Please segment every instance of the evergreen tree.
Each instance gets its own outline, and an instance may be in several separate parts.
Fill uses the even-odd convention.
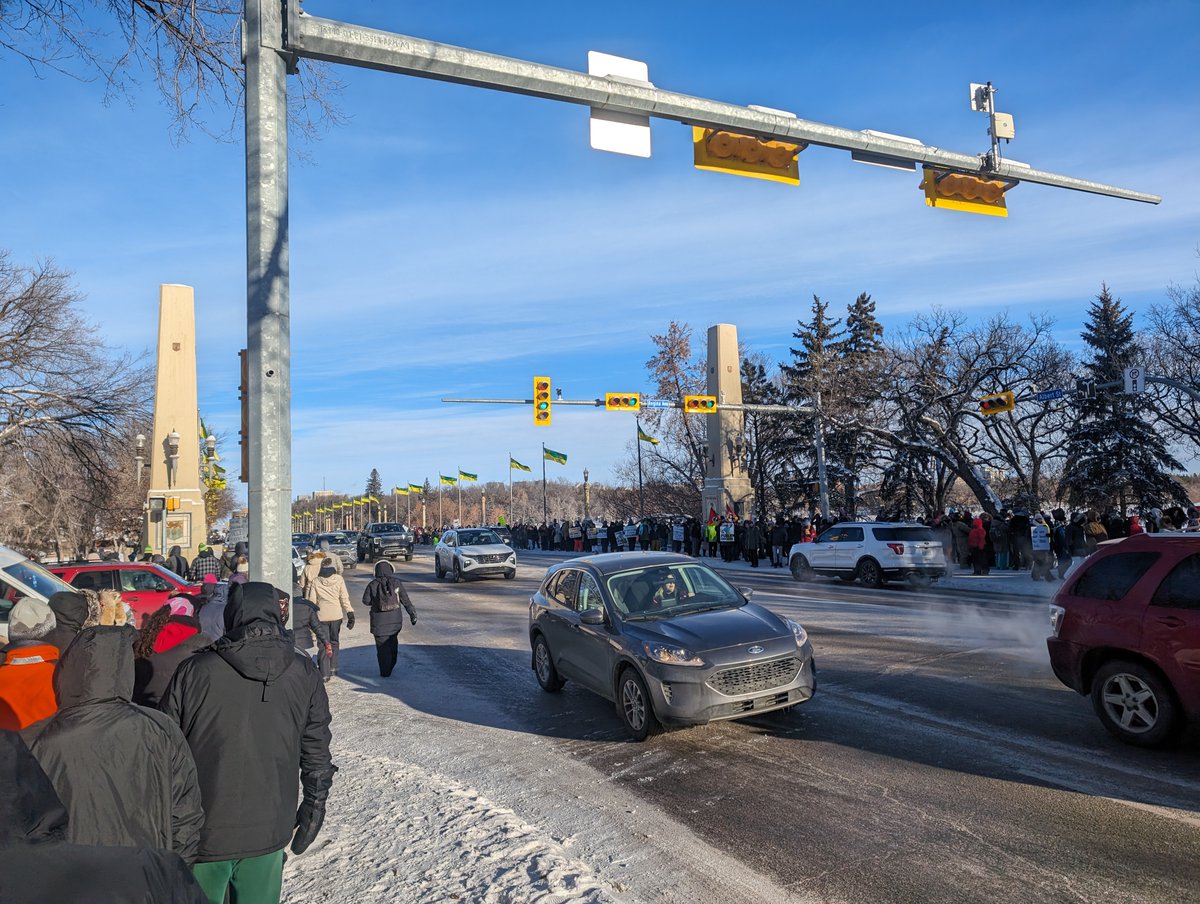
[[[380,520],[379,511],[382,504],[383,488],[381,478],[377,469],[373,468],[366,483],[365,495],[380,500],[378,504],[369,502],[367,506],[368,512],[374,511],[375,513],[373,520]]]
[[[1147,393],[1127,395],[1118,390],[1100,390],[1094,399],[1077,399],[1077,418],[1067,433],[1066,466],[1058,489],[1071,505],[1103,511],[1112,506],[1164,507],[1172,502],[1187,503],[1187,491],[1167,473],[1183,467],[1169,452],[1162,437],[1145,416],[1152,413],[1152,401]],[[1132,315],[1105,285],[1089,309],[1089,320],[1081,336],[1093,352],[1085,365],[1088,379],[1100,383],[1121,383],[1125,369],[1140,363],[1141,351],[1134,332]]]
[[[863,292],[847,309],[845,338],[837,347],[837,398],[824,406],[838,424],[827,426],[826,441],[830,479],[839,481],[844,487],[844,506],[852,517],[857,507],[857,485],[865,462],[874,458],[875,445],[860,425],[881,396],[886,356],[882,340],[883,328],[875,316],[875,304],[868,293]]]

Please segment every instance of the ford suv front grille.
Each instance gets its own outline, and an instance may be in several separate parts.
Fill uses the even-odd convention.
[[[707,682],[714,689],[725,696],[736,696],[752,693],[756,693],[787,685],[795,679],[800,669],[801,663],[795,656],[783,659],[726,669],[716,673]]]

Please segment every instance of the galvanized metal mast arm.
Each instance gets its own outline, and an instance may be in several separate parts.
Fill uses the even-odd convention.
[[[704,127],[725,129],[777,140],[818,145],[971,173],[984,171],[984,158],[825,124],[592,75],[297,13],[292,3],[286,49],[299,56],[557,100],[625,114],[656,117]],[[1012,165],[1002,160],[986,173],[993,177],[1033,183],[1155,204],[1162,200],[1158,196],[1076,178]]]

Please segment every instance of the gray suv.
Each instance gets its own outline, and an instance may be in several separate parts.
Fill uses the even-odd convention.
[[[737,590],[708,566],[689,557],[670,553],[609,553],[568,560],[550,568],[539,590],[530,599],[529,626],[533,670],[543,691],[557,692],[568,679],[614,702],[633,740],[642,741],[664,724],[696,725],[787,709],[813,697],[816,685],[813,649],[803,626],[748,601],[749,590]]]
[[[363,558],[367,563],[381,558],[394,559],[403,556],[407,562],[413,559],[414,534],[404,523],[392,522],[368,523],[361,534],[359,542]]]

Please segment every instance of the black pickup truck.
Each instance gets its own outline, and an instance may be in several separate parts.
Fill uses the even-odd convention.
[[[404,555],[405,561],[412,561],[413,555],[414,535],[410,528],[399,522],[373,522],[366,525],[359,538],[359,556],[362,561],[371,562],[381,558],[394,559]]]

